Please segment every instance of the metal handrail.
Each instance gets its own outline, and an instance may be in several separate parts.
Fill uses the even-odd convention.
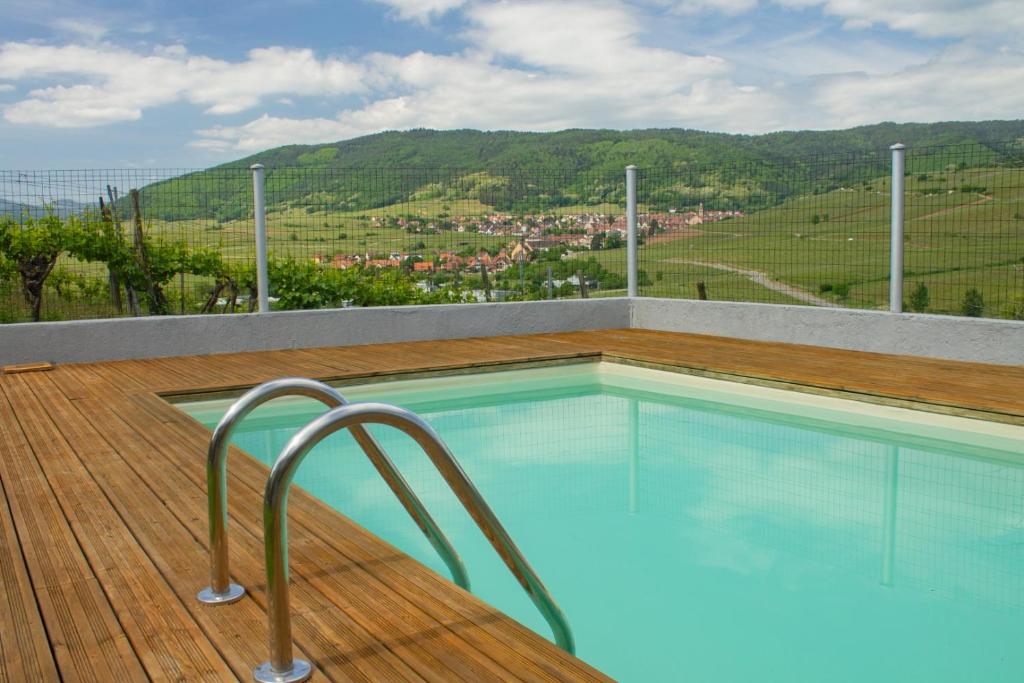
[[[229,441],[237,425],[259,405],[283,396],[304,396],[318,400],[331,408],[348,405],[346,398],[335,389],[321,382],[304,378],[283,378],[261,384],[240,397],[223,416],[213,433],[208,452],[207,465],[207,479],[211,565],[211,585],[198,592],[197,599],[208,604],[226,604],[240,599],[246,591],[242,586],[230,582],[227,527],[228,522],[226,465]],[[362,426],[351,429],[354,438],[448,567],[455,583],[468,590],[470,586],[467,572],[457,553],[407,482],[375,439]]]
[[[308,662],[293,658],[289,601],[289,584],[287,546],[287,504],[289,487],[298,468],[308,453],[324,438],[344,428],[352,429],[367,423],[390,425],[410,435],[425,452],[549,624],[558,645],[572,654],[575,649],[573,635],[564,614],[443,441],[423,419],[408,410],[381,403],[361,403],[336,408],[313,420],[293,436],[283,449],[273,467],[266,486],[263,511],[267,576],[268,611],[270,631],[270,659],[255,669],[254,676],[257,681],[294,683],[309,678],[311,668]]]

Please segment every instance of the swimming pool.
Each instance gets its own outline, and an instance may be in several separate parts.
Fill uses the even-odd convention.
[[[607,363],[586,364],[342,387],[349,399],[393,402],[423,415],[446,441],[568,616],[581,658],[622,681],[1018,681],[1024,679],[1024,651],[1018,645],[1024,619],[1024,428]],[[348,434],[338,433],[319,446],[299,470],[296,483],[446,577],[447,570]],[[474,593],[547,637],[550,630],[421,451],[402,433],[375,426],[370,428],[413,486],[461,555],[473,581]],[[235,443],[268,464],[298,428],[325,409],[307,399],[283,399],[255,411],[236,434]],[[203,401],[179,406],[212,428],[231,401]]]

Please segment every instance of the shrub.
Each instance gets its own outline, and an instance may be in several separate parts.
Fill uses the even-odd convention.
[[[1003,317],[1015,320],[1024,320],[1024,297],[1018,297],[1007,304],[1004,308],[1002,313]]]
[[[359,306],[369,306],[459,302],[469,301],[464,292],[455,286],[429,293],[424,292],[416,286],[416,280],[400,270],[356,267],[340,270],[318,265],[310,261],[300,261],[290,258],[285,260],[270,260],[269,273],[273,292],[278,299],[276,307],[284,310],[337,307],[346,302]]]
[[[848,298],[850,292],[850,288],[848,284],[843,283],[841,284],[835,285],[832,291],[838,299],[844,300]]]
[[[970,288],[965,293],[961,308],[962,315],[972,317],[982,317],[984,310],[984,303],[982,295],[976,288]]]
[[[927,287],[923,282],[918,282],[911,293],[909,300],[909,307],[912,311],[919,312],[923,312],[927,310],[930,302],[930,295]]]
[[[819,293],[824,294],[830,292],[834,290],[833,284],[829,283],[823,283],[819,285]]]

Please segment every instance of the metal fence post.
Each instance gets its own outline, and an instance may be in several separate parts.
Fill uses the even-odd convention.
[[[890,147],[892,154],[891,200],[890,274],[889,308],[891,313],[901,313],[903,306],[904,235],[904,197],[905,175],[905,156],[906,148],[904,144],[898,143]]]
[[[266,221],[265,190],[265,167],[258,163],[249,167],[253,174],[254,210],[256,249],[256,259],[258,302],[258,312],[263,313],[269,312],[267,250]]]
[[[636,165],[628,165],[626,169],[626,198],[627,202],[626,211],[627,233],[627,296],[632,297],[638,297],[637,240],[637,210],[636,187]]]

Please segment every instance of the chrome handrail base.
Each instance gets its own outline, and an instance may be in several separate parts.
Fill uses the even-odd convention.
[[[245,588],[240,585],[234,583],[230,583],[226,591],[219,593],[214,591],[212,587],[207,587],[201,590],[197,595],[197,600],[205,604],[214,605],[229,604],[240,600],[246,593]]]
[[[299,659],[293,659],[291,668],[285,672],[277,672],[273,670],[270,661],[266,662],[256,667],[253,673],[254,680],[260,683],[298,683],[309,679],[312,674],[312,668],[309,662]]]

